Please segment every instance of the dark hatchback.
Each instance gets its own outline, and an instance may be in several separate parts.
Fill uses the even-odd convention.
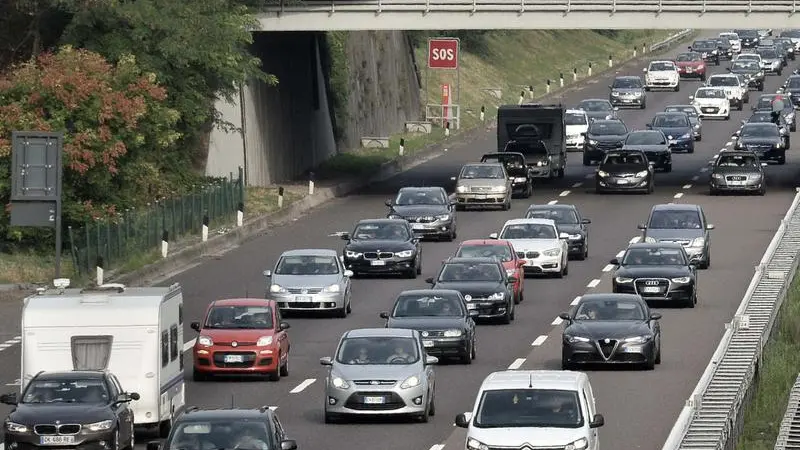
[[[388,215],[388,219],[403,219],[410,223],[414,234],[422,238],[436,238],[451,241],[457,237],[457,230],[455,202],[451,201],[445,190],[440,187],[405,187],[400,189],[395,199],[385,201],[386,205],[390,208]]]
[[[665,108],[663,112],[682,112],[687,114],[693,129],[693,134],[696,141],[702,141],[702,121],[696,108],[692,105],[670,105]]]
[[[731,60],[734,54],[732,46],[729,39],[725,38],[721,38],[717,37],[718,38],[711,39],[716,43],[718,51],[720,57],[729,60]]]
[[[611,259],[610,263],[619,266],[612,276],[612,291],[616,293],[626,293],[639,295],[647,301],[661,301],[679,304],[691,308],[697,303],[697,267],[693,265],[681,244],[675,243],[636,243],[630,244],[622,258]]]
[[[429,355],[440,357],[455,357],[465,364],[471,364],[476,354],[476,335],[474,317],[478,316],[478,311],[469,307],[460,291],[437,289],[439,290],[421,289],[400,292],[391,312],[380,312],[380,317],[386,320],[386,327],[418,330],[421,334],[423,347]]]
[[[566,233],[569,235],[567,239],[568,247],[568,256],[573,259],[584,260],[588,257],[589,243],[588,225],[592,220],[582,217],[578,209],[575,205],[567,204],[542,204],[540,205],[531,205],[526,212],[525,218],[549,219],[554,221],[559,233]]]
[[[625,140],[629,131],[626,125],[620,119],[613,119],[609,120],[596,120],[591,122],[585,135],[585,144],[583,155],[583,164],[587,166],[591,165],[597,161],[602,161],[608,151],[615,150],[622,148]]]
[[[404,274],[410,278],[414,278],[421,273],[422,256],[420,243],[408,222],[401,219],[366,219],[358,222],[352,233],[342,232],[335,233],[346,242],[343,252],[343,260],[345,267],[356,275],[361,274],[378,274],[397,273]]]
[[[745,29],[739,29],[733,31],[740,37],[742,48],[754,48],[758,46],[760,39],[760,37],[757,30]]]
[[[782,88],[785,95],[790,96],[794,105],[796,110],[800,104],[800,75],[795,74],[788,77]]]
[[[596,193],[617,192],[638,192],[648,194],[652,193],[654,189],[654,174],[653,165],[648,161],[644,152],[640,150],[610,151],[597,170],[595,178],[595,187]]]
[[[508,277],[501,261],[496,258],[464,258],[452,257],[445,260],[437,276],[426,279],[426,282],[432,285],[432,289],[456,290],[462,294],[470,308],[478,311],[477,318],[486,319],[499,319],[506,324],[510,323],[515,317],[515,313],[513,297],[513,284],[517,281],[515,277]]]
[[[682,112],[661,112],[656,114],[651,122],[647,124],[647,128],[653,130],[659,130],[664,133],[667,137],[669,145],[672,151],[682,151],[688,153],[694,153],[695,149],[693,127],[688,115]]]
[[[711,62],[716,65],[720,65],[720,51],[718,47],[718,42],[711,40],[696,40],[687,48],[692,52],[699,53],[704,61]]]
[[[741,60],[741,59],[733,62],[731,66],[728,70],[730,73],[744,76],[747,81],[748,89],[754,88],[759,91],[764,91],[765,83],[765,75],[757,60]]]
[[[749,123],[744,125],[741,129],[734,134],[733,138],[735,142],[734,150],[747,150],[755,153],[761,161],[772,161],[780,165],[785,164],[786,160],[784,141],[777,125],[770,123]]]
[[[784,119],[789,125],[789,129],[792,133],[796,131],[796,121],[795,106],[791,99],[791,97],[786,94],[766,94],[759,96],[758,101],[753,105],[752,109],[755,111],[776,111],[780,112]]]
[[[654,168],[663,170],[670,173],[672,169],[672,153],[667,136],[660,130],[637,130],[631,132],[627,137],[622,150],[642,150],[647,156],[648,160],[654,164]]]
[[[609,100],[614,107],[637,107],[640,109],[646,109],[646,95],[645,84],[640,76],[617,76],[609,87],[610,91]]]
[[[503,164],[509,177],[512,179],[512,186],[513,194],[521,196],[523,198],[529,198],[533,192],[533,178],[531,174],[531,170],[527,164],[526,159],[524,154],[516,152],[500,152],[496,153],[487,153],[482,156],[480,162],[485,163],[498,163]]]
[[[767,165],[759,160],[755,153],[747,151],[734,151],[721,152],[714,162],[711,171],[709,183],[710,195],[716,195],[723,192],[750,193],[755,193],[762,196],[766,194],[765,173],[763,167]]]
[[[618,108],[613,106],[609,100],[603,99],[584,99],[575,107],[577,109],[585,111],[590,120],[608,120],[617,118],[617,114]]]
[[[19,400],[16,393],[0,396],[0,402],[15,407],[5,420],[4,437],[5,448],[9,450],[25,450],[51,448],[66,448],[84,450],[133,449],[134,439],[134,418],[129,403],[139,399],[139,394],[124,392],[116,377],[107,371],[66,371],[62,372],[41,372],[28,382]]]
[[[558,316],[565,321],[565,327],[562,333],[562,370],[570,370],[579,365],[605,364],[642,366],[647,370],[652,370],[656,364],[661,364],[661,333],[659,321],[661,314],[652,312],[644,300],[638,295],[604,293],[583,295],[571,313],[563,313]]]

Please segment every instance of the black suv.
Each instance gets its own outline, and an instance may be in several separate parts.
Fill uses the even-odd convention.
[[[503,164],[509,177],[512,179],[512,189],[514,194],[519,195],[524,198],[529,198],[533,192],[533,178],[529,166],[527,165],[525,155],[517,152],[507,152],[489,153],[483,155],[480,162],[497,163]]]
[[[716,65],[720,65],[720,51],[718,47],[718,42],[711,40],[696,40],[687,48],[693,52],[700,53],[704,61],[712,62]]]
[[[650,195],[654,190],[654,175],[653,164],[649,162],[644,152],[640,150],[619,150],[608,153],[596,172],[596,193],[617,192],[638,192]]]
[[[6,419],[4,441],[6,449],[22,449],[59,447],[82,448],[112,448],[132,450],[134,446],[134,415],[129,403],[140,398],[139,394],[125,392],[115,375],[105,371],[65,371],[61,372],[40,372],[26,385],[20,400],[15,393],[0,396],[0,402],[15,407]]]
[[[164,442],[157,441],[147,442],[146,450],[176,449],[196,450],[219,449],[257,449],[266,448],[278,450],[297,450],[297,445],[294,440],[288,439],[285,431],[276,413],[267,406],[256,409],[224,409],[202,410],[196,407],[190,407],[174,420],[170,434]]]

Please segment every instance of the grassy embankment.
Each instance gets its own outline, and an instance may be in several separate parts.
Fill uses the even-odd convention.
[[[460,130],[451,134],[451,138],[480,125],[479,115],[481,106],[485,106],[486,120],[495,118],[497,107],[502,104],[516,104],[524,87],[533,85],[535,96],[546,93],[546,79],[551,79],[552,93],[559,90],[559,73],[564,73],[566,89],[573,83],[572,70],[577,67],[579,80],[586,78],[589,62],[593,62],[593,75],[608,69],[607,55],[613,55],[615,62],[632,58],[633,47],[660,41],[674,32],[666,30],[619,30],[611,38],[590,30],[493,31],[462,40],[460,63],[460,91],[458,101],[462,109]],[[444,129],[435,126],[431,134],[398,134],[391,137],[390,147],[385,149],[360,149],[338,155],[325,163],[319,173],[342,174],[368,174],[383,164],[397,157],[400,138],[404,138],[406,156],[444,138]],[[456,88],[456,71],[430,70],[421,96],[423,105],[427,97],[433,104],[441,102],[441,84],[450,83],[454,92]],[[417,40],[416,57],[420,70],[425,70],[427,59],[427,38],[421,35]],[[488,89],[499,89],[502,93],[501,99],[494,97]],[[336,76],[347,75],[333,73],[332,86],[337,87]]]

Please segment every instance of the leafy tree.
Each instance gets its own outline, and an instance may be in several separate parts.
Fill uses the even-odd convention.
[[[67,223],[79,223],[90,218],[113,215],[116,207],[134,204],[168,192],[167,178],[162,176],[161,158],[170,155],[180,135],[174,128],[180,113],[166,106],[167,90],[158,84],[156,74],[142,72],[133,56],[122,56],[115,66],[96,53],[66,46],[53,53],[44,53],[34,60],[16,67],[0,78],[0,203],[8,205],[10,190],[11,132],[15,130],[65,131],[63,192],[64,212]],[[19,239],[35,235],[9,229],[9,216],[7,207],[0,215],[0,235]]]

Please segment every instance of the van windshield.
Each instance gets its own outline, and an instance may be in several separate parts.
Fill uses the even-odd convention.
[[[509,389],[505,390],[492,390],[484,391],[474,421],[474,426],[481,428],[546,427],[549,428],[581,428],[584,423],[583,415],[577,392],[564,390],[524,389]]]

